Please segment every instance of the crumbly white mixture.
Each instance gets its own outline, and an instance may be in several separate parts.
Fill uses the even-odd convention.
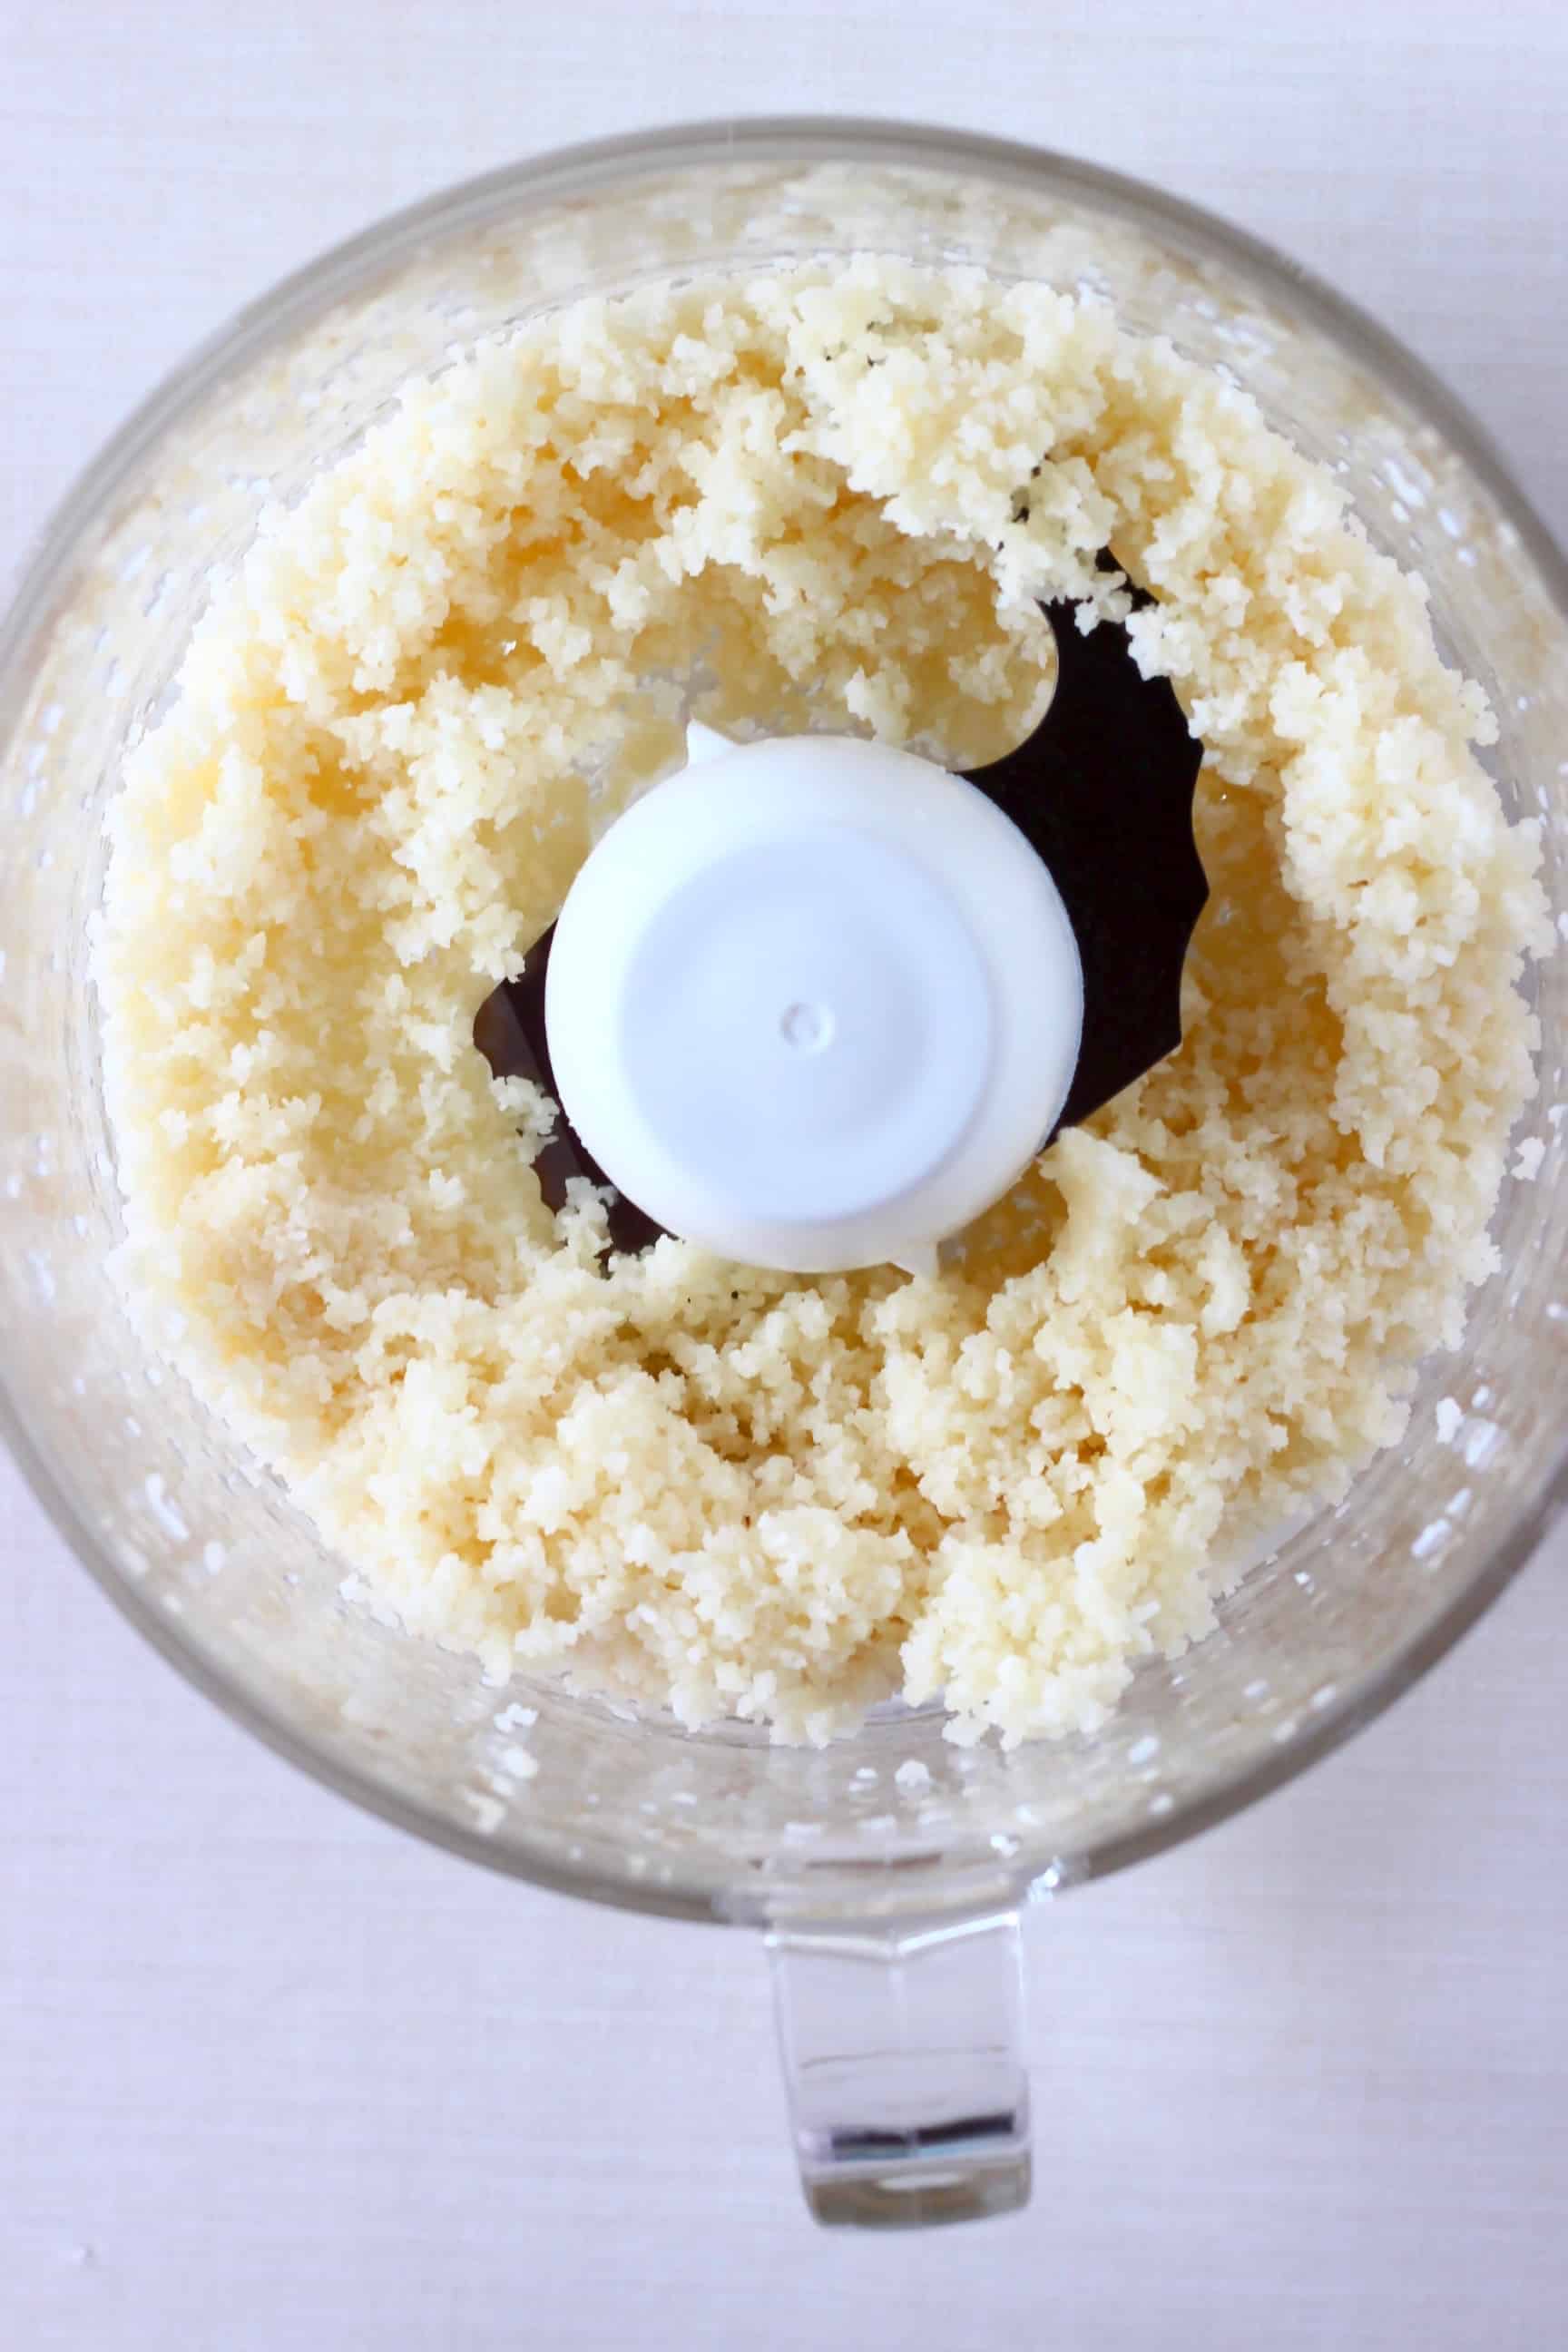
[[[1532,827],[1509,827],[1471,747],[1491,731],[1482,699],[1438,660],[1421,593],[1350,521],[1333,479],[1268,431],[1249,399],[1088,301],[875,259],[580,305],[423,384],[263,534],[195,634],[172,712],[130,760],[117,807],[100,973],[135,1307],[207,1400],[280,1474],[369,1590],[413,1631],[700,1722],[731,1712],[821,1740],[885,1696],[947,1696],[958,1738],[1092,1727],[1143,1656],[1201,1635],[1240,1534],[1332,1487],[1403,1428],[1408,1368],[1459,1334],[1466,1286],[1485,1276],[1508,1128],[1530,1087],[1532,1025],[1515,987],[1524,950],[1546,943]],[[1050,655],[1036,600],[1068,593],[1123,610],[1093,564],[1105,545],[1160,602],[1131,623],[1142,663],[1170,677],[1206,748],[1197,820],[1214,895],[1190,964],[1185,1046],[1083,1130],[1065,1134],[941,1279],[779,1276],[666,1243],[600,1271],[598,1202],[553,1220],[531,1172],[528,1089],[493,1084],[470,1039],[476,1006],[552,917],[606,807],[676,759],[684,694],[717,726],[856,725],[969,765],[1025,732]]]

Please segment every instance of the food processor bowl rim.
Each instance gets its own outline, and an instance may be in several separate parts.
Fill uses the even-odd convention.
[[[493,226],[518,208],[583,197],[646,173],[752,163],[872,164],[1055,191],[1167,234],[1198,257],[1220,260],[1268,293],[1282,289],[1307,322],[1374,372],[1445,436],[1513,527],[1568,631],[1568,562],[1488,433],[1442,381],[1378,321],[1267,241],[1132,176],[1054,151],[964,131],[879,118],[762,116],[698,121],[568,146],[459,183],[387,215],[285,278],[204,341],[136,407],[56,506],[22,562],[0,630],[0,740],[13,733],[30,683],[31,656],[47,639],[70,588],[79,538],[118,503],[136,463],[171,426],[267,345],[296,333],[346,296],[364,290],[424,242]],[[280,1757],[374,1815],[469,1861],[553,1891],[671,1918],[753,1922],[766,1912],[769,1893],[799,1896],[796,1884],[752,1875],[741,1902],[733,1880],[712,1874],[681,1885],[558,1864],[549,1853],[485,1836],[312,1747],[252,1696],[241,1681],[184,1639],[174,1622],[116,1569],[37,1446],[0,1371],[0,1433],[59,1534],[125,1618],[195,1687]],[[1254,1803],[1322,1759],[1410,1689],[1489,1608],[1527,1561],[1568,1499],[1568,1444],[1467,1588],[1378,1672],[1241,1772],[1178,1798],[1169,1812],[1080,1852],[1021,1853],[1009,1868],[1016,1890],[1078,1884],[1157,1854]],[[885,1895],[887,1873],[873,1864],[818,1887],[817,1907],[847,1917]],[[910,1907],[942,1908],[942,1887],[901,1871]],[[961,1851],[942,1864],[959,1876],[976,1858]]]

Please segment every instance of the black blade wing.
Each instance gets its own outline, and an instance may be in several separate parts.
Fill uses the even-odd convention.
[[[1193,931],[1209,892],[1193,832],[1193,800],[1203,755],[1168,681],[1141,675],[1125,628],[1102,621],[1087,635],[1077,627],[1075,604],[1063,601],[1045,607],[1058,648],[1058,676],[1051,702],[1036,733],[1004,758],[966,774],[1018,827],[1046,864],[1061,895],[1079,945],[1086,992],[1079,1061],[1058,1128],[1081,1122],[1181,1044],[1180,982]],[[1136,605],[1152,601],[1134,591]]]

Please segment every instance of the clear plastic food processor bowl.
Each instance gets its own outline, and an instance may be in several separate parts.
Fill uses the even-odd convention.
[[[5,1433],[63,1535],[122,1611],[189,1678],[282,1754],[390,1821],[504,1873],[609,1904],[763,1929],[773,1950],[792,2116],[808,2200],[821,2220],[889,2225],[1005,2210],[1028,2194],[1026,2088],[1018,2060],[1016,1923],[1021,1903],[1156,1852],[1271,1790],[1366,1722],[1440,1655],[1529,1556],[1568,1477],[1568,1198],[1561,1125],[1568,981],[1562,957],[1537,970],[1542,1088],[1521,1130],[1543,1149],[1535,1181],[1508,1184],[1496,1220],[1504,1267],[1474,1301],[1465,1352],[1426,1371],[1407,1439],[1255,1570],[1201,1648],[1140,1673],[1121,1711],[1100,1736],[1003,1752],[945,1745],[939,1716],[894,1714],[819,1753],[776,1748],[742,1728],[695,1737],[539,1687],[486,1688],[472,1664],[383,1628],[340,1597],[341,1570],[280,1492],[132,1336],[103,1266],[120,1222],[85,955],[105,856],[100,818],[124,749],[156,717],[209,583],[247,545],[260,509],[348,446],[410,377],[435,370],[478,336],[579,296],[689,270],[870,249],[1106,291],[1128,320],[1240,379],[1294,442],[1336,466],[1372,537],[1426,576],[1445,649],[1489,692],[1501,726],[1492,765],[1511,811],[1545,817],[1548,887],[1568,908],[1568,573],[1483,436],[1441,387],[1378,329],[1257,243],[1138,184],[1023,148],[886,125],[784,122],[699,129],[600,144],[488,178],[400,215],[316,264],[242,316],[132,418],[55,517],[1,639],[0,1217]],[[537,1773],[521,1781],[506,1769],[521,1703]],[[1438,1443],[1433,1407],[1447,1395],[1461,1413],[1451,1443]]]

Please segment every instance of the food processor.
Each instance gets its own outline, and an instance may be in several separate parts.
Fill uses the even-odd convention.
[[[951,1744],[939,1709],[882,1708],[860,1734],[816,1749],[782,1746],[740,1723],[697,1734],[520,1676],[500,1689],[469,1660],[410,1639],[344,1596],[342,1570],[286,1495],[136,1338],[106,1265],[121,1223],[87,960],[107,856],[102,818],[125,752],[163,712],[192,624],[273,500],[289,500],[374,424],[408,380],[437,373],[481,338],[552,308],[654,279],[871,251],[1104,295],[1124,322],[1241,383],[1296,447],[1334,467],[1369,538],[1426,582],[1440,649],[1487,693],[1499,724],[1488,761],[1509,814],[1543,821],[1544,881],[1568,936],[1568,570],[1486,439],[1450,396],[1380,329],[1253,240],[1131,180],[1015,145],[882,123],[760,121],[608,142],[489,176],[403,214],[330,255],[247,311],[146,403],[83,478],[49,526],[0,636],[0,789],[9,835],[0,889],[0,1256],[5,1434],[63,1536],[132,1622],[198,1686],[282,1754],[383,1817],[502,1873],[598,1902],[760,1930],[771,1953],[792,2125],[809,2207],[824,2222],[902,2227],[1010,2210],[1028,2195],[1028,2095],[1019,2056],[1018,1925],[1024,1906],[1188,1837],[1279,1785],[1373,1717],[1442,1654],[1524,1562],[1568,1486],[1559,1400],[1568,1365],[1568,1194],[1562,1137],[1568,988],[1560,955],[1531,969],[1540,1073],[1493,1224],[1500,1268],[1472,1299],[1463,1349],[1422,1367],[1405,1438],[1366,1465],[1343,1498],[1281,1534],[1220,1605],[1215,1631],[1179,1658],[1142,1665],[1117,1712],[1098,1734],[1004,1748]]]

